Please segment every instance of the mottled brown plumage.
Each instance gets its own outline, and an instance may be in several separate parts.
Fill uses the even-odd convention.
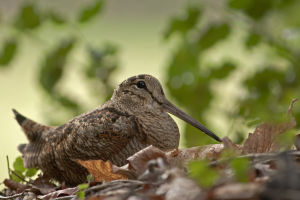
[[[150,145],[154,145],[162,150],[167,150],[177,148],[179,143],[179,131],[177,125],[167,112],[175,115],[202,130],[202,131],[220,141],[219,138],[199,123],[171,104],[165,97],[161,85],[157,79],[149,75],[139,75],[130,78],[121,83],[114,93],[111,99],[101,106],[92,111],[83,114],[58,127],[52,127],[41,125],[23,116],[13,109],[16,118],[29,140],[29,144],[19,146],[19,150],[22,151],[25,168],[38,167],[48,176],[60,182],[64,182],[70,185],[74,185],[84,182],[88,173],[86,169],[77,163],[76,160],[96,160],[100,159],[104,161],[109,160],[114,164],[120,166],[125,164],[127,158],[136,152]]]

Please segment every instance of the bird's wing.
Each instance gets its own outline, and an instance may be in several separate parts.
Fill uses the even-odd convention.
[[[76,159],[87,160],[92,160],[100,159],[105,161],[109,160],[118,165],[125,162],[127,157],[144,147],[145,139],[145,135],[140,131],[138,126],[134,117],[111,108],[106,108],[94,111],[76,118],[68,123],[64,129],[64,135],[68,135],[65,139],[65,151],[67,148],[67,154],[72,156]]]

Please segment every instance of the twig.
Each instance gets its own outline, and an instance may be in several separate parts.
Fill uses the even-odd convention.
[[[7,165],[8,169],[8,173],[10,180],[11,178],[11,172],[10,168],[8,155],[6,155]]]
[[[136,180],[116,180],[114,181],[113,181],[99,185],[94,186],[85,190],[85,191],[87,195],[92,192],[101,192],[109,190],[114,190],[119,189],[123,187],[125,188],[132,187],[138,187],[146,183]]]
[[[29,184],[32,184],[30,182],[25,180],[23,177],[19,176],[16,172],[12,171],[10,172],[19,178],[19,179]]]
[[[299,99],[296,98],[292,99],[292,100],[289,106],[288,111],[288,116],[292,116],[292,113],[293,107],[296,101],[299,101],[297,100]]]
[[[55,200],[67,200],[72,199],[78,196],[74,195],[68,195],[70,196],[65,196],[52,199]]]
[[[279,157],[283,152],[279,152],[277,153],[255,153],[233,157],[222,159],[215,161],[210,162],[209,165],[212,166],[217,166],[217,165],[231,161],[232,159],[239,158],[248,158],[252,160],[259,160],[260,162],[266,160],[273,160]],[[288,152],[284,152],[289,156],[300,157],[300,151],[286,151]]]
[[[24,192],[10,196],[1,196],[0,194],[0,199],[13,199],[24,195]]]

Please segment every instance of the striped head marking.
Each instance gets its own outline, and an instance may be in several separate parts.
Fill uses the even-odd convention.
[[[119,99],[119,100],[124,98],[127,102],[131,102],[135,105],[143,106],[156,104],[160,105],[164,102],[165,96],[161,85],[159,81],[154,77],[150,75],[142,74],[140,75],[134,76],[129,78],[121,83],[117,89],[115,90],[114,97]]]

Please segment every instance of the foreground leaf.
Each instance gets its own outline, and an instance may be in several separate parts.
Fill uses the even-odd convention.
[[[210,145],[201,146],[197,147],[193,147],[184,149],[180,149],[176,150],[166,153],[167,159],[169,163],[173,166],[177,166],[182,167],[190,161],[195,160],[200,160],[204,159],[213,160],[217,159],[220,156],[224,149],[224,145],[222,144],[212,144]]]
[[[129,170],[133,170],[135,172],[139,175],[143,173],[146,169],[147,168],[147,164],[149,161],[157,158],[160,157],[165,159],[166,157],[165,152],[151,145],[141,150],[128,158],[127,160],[129,164]]]
[[[22,173],[26,170],[24,166],[22,158],[20,156],[18,157],[17,157],[13,164],[13,166],[14,170]]]
[[[25,175],[27,177],[33,177],[35,175],[37,175],[35,174],[39,171],[38,170],[37,168],[30,168],[26,170]]]
[[[293,128],[296,124],[294,118],[292,121],[284,123],[277,125],[275,124],[265,123],[259,126],[255,129],[254,133],[249,133],[248,137],[245,141],[242,148],[242,154],[257,153],[275,152],[279,150],[280,149],[280,145],[276,141],[276,136],[277,136],[282,133]]]
[[[32,189],[33,188],[36,192],[36,194],[40,194],[45,195],[49,193],[54,192],[56,189],[56,185],[55,185],[49,181],[49,179],[42,176],[40,176],[35,180],[34,180]]]
[[[256,198],[262,190],[263,189],[260,184],[254,183],[249,183],[245,184],[239,183],[230,183],[232,184],[227,184],[220,187],[216,188],[213,192],[214,199],[225,199],[229,200],[234,199],[246,199],[244,200],[256,199]]]
[[[280,134],[292,129],[296,126],[296,121],[294,117],[292,115],[292,111],[293,105],[297,100],[298,99],[293,99],[289,107],[288,112],[288,119],[287,121],[280,124],[264,123],[256,128],[254,132],[255,133],[249,133],[248,137],[245,141],[242,147],[242,154],[256,153],[260,153],[275,152],[279,150],[280,146],[278,141],[276,141],[276,137]]]
[[[24,190],[29,188],[29,186],[27,185],[25,185],[10,179],[5,179],[3,182],[5,186],[12,190],[14,190],[18,193],[23,192]]]
[[[119,174],[114,172],[112,163],[109,161],[103,162],[105,161],[99,160],[89,160],[85,161],[79,160],[77,162],[87,169],[92,176],[93,174],[94,179],[96,182],[109,181],[123,179],[128,179],[128,177],[124,175]]]
[[[238,182],[247,182],[248,180],[248,176],[250,165],[250,160],[246,158],[236,158],[232,160],[230,164],[232,169],[233,169],[235,177]]]
[[[209,167],[208,162],[204,160],[200,161],[193,161],[189,163],[189,168],[190,176],[196,180],[202,187],[207,188],[212,186],[216,182],[219,177],[219,175],[218,171]]]
[[[61,190],[55,191],[45,195],[39,195],[38,198],[44,200],[54,199],[60,197],[72,195],[74,195],[79,189],[76,187],[72,188],[68,188]]]

